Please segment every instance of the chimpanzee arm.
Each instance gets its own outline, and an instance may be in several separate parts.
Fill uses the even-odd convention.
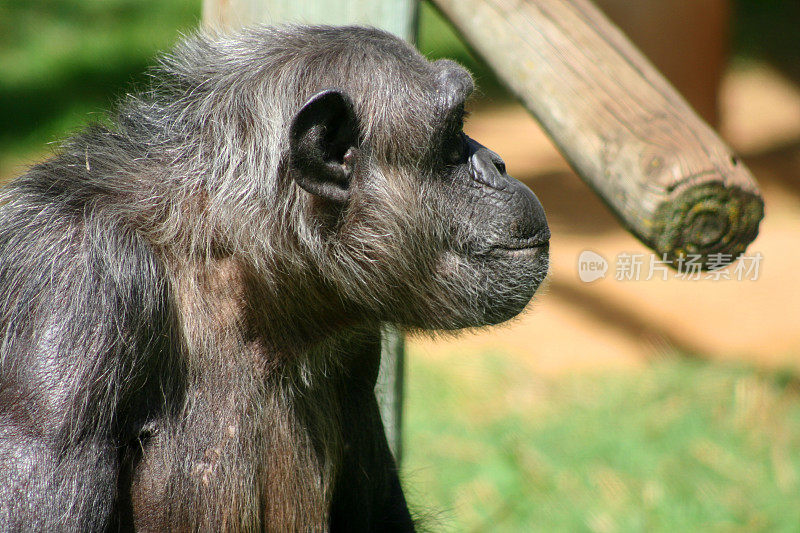
[[[61,202],[47,201],[30,194],[15,197],[0,210],[0,439],[0,530],[100,531],[112,524],[121,504],[117,481],[124,466],[125,448],[135,440],[138,427],[158,400],[158,385],[152,383],[155,355],[167,350],[166,316],[158,266],[137,236],[99,215],[82,221]]]

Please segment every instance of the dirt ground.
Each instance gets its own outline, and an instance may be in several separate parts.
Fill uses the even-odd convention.
[[[602,202],[577,178],[528,114],[516,104],[478,110],[470,117],[467,133],[502,154],[510,173],[530,186],[544,203],[552,230],[550,282],[527,312],[509,325],[447,339],[409,339],[409,353],[432,357],[456,353],[468,358],[471,353],[490,350],[510,354],[539,372],[553,373],[637,366],[666,351],[677,350],[690,356],[722,359],[740,358],[775,367],[800,367],[800,280],[800,99],[800,89],[768,66],[754,64],[732,68],[725,75],[720,94],[722,136],[738,151],[761,185],[767,207],[759,236],[746,253],[753,258],[758,251],[764,259],[751,259],[748,268],[758,263],[758,277],[752,272],[738,281],[734,266],[728,269],[733,280],[677,280],[671,270],[666,281],[657,276],[647,282],[649,250],[624,231]],[[610,262],[606,277],[587,284],[578,278],[577,258],[584,249],[594,251]],[[615,267],[620,253],[645,254],[641,280],[617,281]]]

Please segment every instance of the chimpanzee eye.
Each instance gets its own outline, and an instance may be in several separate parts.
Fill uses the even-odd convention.
[[[443,139],[442,150],[442,157],[445,163],[449,165],[456,165],[464,162],[466,156],[467,146],[466,136],[463,132],[464,123],[468,113],[465,109],[463,102],[452,110],[446,124],[446,128],[441,138]]]
[[[462,162],[464,158],[466,150],[466,140],[463,131],[459,131],[451,136],[445,148],[445,161],[449,164],[456,164]]]

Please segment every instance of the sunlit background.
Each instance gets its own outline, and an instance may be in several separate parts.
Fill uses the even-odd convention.
[[[644,2],[605,0],[599,3],[629,33],[741,155],[763,187],[767,215],[758,238],[747,253],[763,255],[755,279],[704,280],[646,279],[650,252],[625,232],[606,208],[571,171],[533,121],[427,4],[422,4],[418,47],[431,58],[454,57],[471,68],[481,88],[467,131],[503,155],[510,173],[531,186],[545,205],[552,228],[552,276],[548,287],[524,316],[507,326],[454,339],[409,339],[408,348],[403,474],[411,504],[433,529],[461,531],[800,531],[800,281],[800,3],[786,0],[736,0],[727,14],[724,1],[652,0]],[[50,152],[58,140],[91,120],[101,120],[116,98],[145,84],[144,72],[154,55],[200,23],[200,0],[8,0],[0,3],[0,180],[10,179]],[[589,249],[610,263],[606,277],[587,284],[578,278],[578,256]],[[616,280],[620,254],[640,255],[645,261],[639,280]]]

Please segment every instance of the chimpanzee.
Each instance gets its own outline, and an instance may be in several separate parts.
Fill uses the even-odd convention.
[[[508,175],[501,157],[462,133],[465,101],[473,89],[471,75],[451,60],[430,62],[401,40],[374,28],[289,26],[251,28],[229,36],[192,35],[159,61],[148,89],[121,102],[110,118],[70,138],[57,153],[11,183],[0,196],[0,525],[7,531],[197,530],[210,531],[405,531],[413,528],[373,395],[380,355],[380,326],[388,322],[406,331],[447,330],[501,323],[522,311],[547,273],[549,231],[541,204],[529,189]]]

